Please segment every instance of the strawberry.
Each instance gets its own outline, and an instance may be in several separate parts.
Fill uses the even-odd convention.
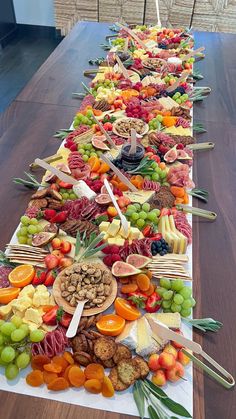
[[[40,270],[42,269],[37,269],[35,273],[35,275],[32,281],[32,285],[38,286],[36,285],[44,284],[46,277],[46,271]]]
[[[44,323],[48,325],[57,325],[57,322],[61,320],[63,313],[63,309],[56,305],[54,306],[53,306],[51,310],[44,314],[42,318]]]
[[[57,267],[59,263],[59,259],[53,254],[51,254],[47,255],[44,259],[44,261],[46,266],[49,270],[53,269]]]
[[[56,211],[53,209],[46,209],[43,211],[43,215],[45,219],[49,221],[50,220],[54,217],[56,216]]]
[[[46,279],[45,277],[44,285],[47,287],[52,286],[54,282],[57,275],[57,272],[54,270],[49,270],[46,274]]]
[[[60,323],[63,327],[68,328],[70,324],[71,320],[73,316],[71,314],[67,313],[63,313],[62,317],[61,318]]]
[[[50,222],[53,223],[62,223],[66,221],[68,215],[68,211],[62,211],[58,213],[53,217],[51,218]]]

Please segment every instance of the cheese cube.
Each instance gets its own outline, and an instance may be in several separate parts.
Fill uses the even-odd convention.
[[[48,290],[46,286],[42,284],[37,286],[35,291],[38,292],[43,293],[44,292],[48,292]]]
[[[139,229],[135,227],[131,227],[130,230],[130,232],[129,239],[134,240],[139,238],[140,231]]]
[[[110,223],[108,222],[103,221],[99,226],[100,233],[101,232],[107,232],[107,231],[109,227]]]
[[[43,323],[40,327],[40,329],[44,330],[42,331],[50,332],[56,329],[57,327],[57,325],[53,326],[49,325],[47,325]]]
[[[23,297],[24,296],[28,297],[32,299],[35,292],[35,288],[31,284],[26,286],[20,291],[19,296],[19,297]]]
[[[118,234],[119,235],[126,239],[129,237],[130,231],[130,222],[128,222],[128,230],[126,233],[122,225],[121,226],[121,227]]]
[[[23,319],[25,312],[26,311],[20,311],[16,309],[13,308],[13,312],[15,316],[16,315],[18,317],[22,318]]]
[[[21,312],[25,311],[28,308],[32,306],[32,299],[26,296],[22,296],[24,297],[19,297],[16,299],[12,301],[12,308],[17,310]]]
[[[116,219],[113,219],[113,220],[109,227],[107,231],[107,234],[113,237],[115,237],[117,235],[120,228],[120,220]]]
[[[116,237],[112,237],[108,238],[108,244],[113,245],[113,244],[119,246],[123,246],[125,242],[125,239],[121,238],[123,237],[118,236]]]
[[[36,324],[40,326],[43,322],[42,318],[40,314],[37,309],[32,308],[30,308],[26,310],[25,314],[24,319]]]
[[[43,305],[49,305],[49,293],[47,292],[40,293],[36,292],[33,298],[33,304],[35,307],[39,307]]]
[[[12,312],[12,308],[11,303],[8,304],[0,307],[0,316],[4,319],[8,317],[11,313]]]
[[[29,328],[30,332],[35,330],[39,328],[39,324],[38,326],[37,324],[25,319],[23,319],[23,323],[27,324]]]

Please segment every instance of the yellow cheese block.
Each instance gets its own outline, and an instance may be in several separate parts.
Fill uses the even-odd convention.
[[[0,309],[0,317],[2,317],[4,319],[8,318],[9,316],[12,312],[12,307],[10,302],[9,304],[1,306]]]
[[[20,292],[19,295],[19,297],[26,296],[32,299],[35,292],[35,290],[34,286],[30,284],[30,285],[25,286]]]
[[[39,326],[43,323],[41,315],[37,309],[33,308],[28,308],[25,313],[24,320],[27,320],[33,323],[34,323]]]
[[[21,312],[25,311],[28,308],[32,306],[32,299],[26,296],[22,296],[24,297],[19,297],[16,299],[12,301],[12,309],[15,309]]]
[[[189,128],[184,128],[180,126],[178,127],[173,126],[173,127],[166,128],[163,132],[168,133],[166,134],[180,135],[187,136],[191,136],[192,134],[192,130]]]

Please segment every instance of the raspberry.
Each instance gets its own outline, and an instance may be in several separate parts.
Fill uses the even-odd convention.
[[[184,145],[181,143],[177,144],[177,147],[175,148],[182,150],[184,149]]]
[[[109,267],[112,266],[113,262],[112,259],[112,255],[108,255],[104,257],[103,260],[104,264]]]
[[[111,247],[113,246],[110,245],[108,245],[102,249],[102,252],[106,254],[106,255],[110,255],[112,252],[111,251]]]
[[[110,246],[110,253],[113,254],[119,254],[120,249],[119,246],[115,245],[111,245],[113,246]]]
[[[121,261],[122,260],[119,254],[113,254],[108,256],[111,256],[112,263],[116,262],[117,261]]]

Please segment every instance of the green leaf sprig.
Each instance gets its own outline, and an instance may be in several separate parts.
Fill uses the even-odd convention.
[[[204,133],[208,131],[204,128],[203,124],[199,123],[194,123],[192,127],[193,131],[196,133]]]
[[[39,183],[34,176],[29,173],[25,172],[24,173],[28,179],[17,178],[13,178],[13,183],[19,184],[29,188],[32,189],[37,189],[40,187],[44,187],[49,185],[45,183]]]
[[[205,189],[199,188],[194,188],[190,191],[188,191],[188,194],[205,202],[206,204],[208,201],[209,193]]]
[[[69,134],[74,131],[72,130],[74,129],[61,129],[57,131],[56,132],[53,137],[58,138],[64,140],[68,135]]]
[[[210,331],[213,332],[217,332],[223,325],[222,323],[211,318],[193,319],[182,318],[183,321],[188,324],[204,332]]]
[[[10,268],[15,268],[16,266],[17,265],[11,262],[10,261],[4,252],[0,250],[0,265],[3,265]]]
[[[98,57],[94,59],[91,59],[88,61],[90,65],[99,65],[106,60],[105,59],[104,57]]]
[[[200,72],[198,69],[195,69],[192,74],[192,77],[196,80],[200,80],[204,78],[204,77]]]
[[[152,160],[147,157],[146,157],[142,159],[140,163],[135,169],[128,171],[128,173],[133,174],[148,175],[152,175],[155,171],[156,170],[152,167],[153,163],[153,160]]]
[[[173,413],[183,417],[190,418],[192,417],[188,411],[181,405],[168,397],[168,395],[161,389],[156,386],[149,380],[145,379],[136,381],[133,388],[133,396],[141,419],[145,417],[146,406],[147,408],[150,419],[178,419],[175,417],[170,415],[166,410],[166,408]]]
[[[97,236],[95,232],[91,233],[88,239],[85,230],[81,239],[81,236],[79,230],[77,233],[76,240],[75,251],[75,255],[74,259],[76,263],[83,259],[89,258],[93,256],[107,246],[105,243],[99,246],[97,245],[102,241],[103,237],[103,233],[101,233]],[[81,248],[84,248],[84,251],[80,254]]]

